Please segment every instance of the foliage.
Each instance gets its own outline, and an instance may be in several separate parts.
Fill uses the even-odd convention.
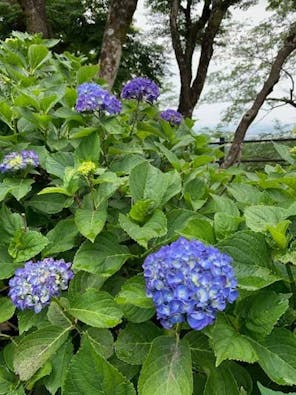
[[[36,394],[92,395],[96,393],[110,395],[156,394],[191,395],[242,395],[296,392],[295,331],[296,304],[295,269],[296,209],[295,158],[282,149],[278,151],[282,157],[289,158],[290,167],[268,166],[266,170],[254,173],[237,168],[219,169],[217,162],[221,155],[220,150],[208,146],[208,136],[196,135],[192,130],[192,120],[185,120],[177,127],[160,118],[158,107],[145,102],[123,101],[123,112],[115,116],[93,113],[78,113],[74,108],[77,96],[76,86],[86,82],[96,82],[96,67],[82,65],[81,58],[68,54],[53,55],[50,48],[55,42],[21,34],[17,34],[1,43],[0,93],[1,159],[12,151],[30,150],[38,153],[41,166],[0,174],[0,279],[1,288],[0,311],[0,393],[13,395]],[[181,235],[188,239],[198,239],[207,245],[214,245],[232,257],[235,274],[239,287],[239,299],[216,317],[215,323],[200,331],[192,331],[185,323],[176,331],[163,329],[155,317],[155,310],[151,299],[146,296],[142,265],[148,255],[177,239]],[[41,261],[50,257],[72,263],[73,276],[68,289],[37,314],[31,310],[16,310],[8,297],[8,281],[27,260]]]
[[[108,2],[104,0],[88,0],[84,1],[76,0],[71,0],[71,7],[68,0],[46,0],[46,8],[48,19],[52,32],[52,37],[60,40],[53,50],[59,53],[69,51],[78,55],[83,55],[93,62],[97,61],[101,48],[106,20],[108,13]],[[132,27],[130,27],[126,42],[123,49],[123,57],[118,74],[115,88],[120,87],[123,82],[135,75],[144,75],[160,83],[160,79],[164,75],[166,67],[163,55],[163,47],[148,40],[144,42],[139,33]],[[9,36],[14,30],[25,32],[26,28],[21,8],[16,1],[0,0],[0,38],[4,39]]]

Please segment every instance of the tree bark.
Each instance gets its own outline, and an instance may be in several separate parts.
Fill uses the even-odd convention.
[[[173,46],[180,73],[181,86],[178,110],[186,117],[191,117],[194,109],[200,98],[207,77],[208,69],[214,50],[214,41],[220,29],[222,21],[231,5],[239,2],[239,0],[204,0],[203,10],[200,17],[196,21],[192,22],[192,0],[187,0],[187,4],[186,8],[182,6],[180,0],[172,0],[170,15],[170,29]],[[192,65],[194,50],[199,42],[201,49],[199,61],[195,76],[193,82],[192,69]],[[185,28],[186,30],[183,41],[178,27],[179,12],[183,12],[185,17]]]
[[[127,33],[137,6],[137,0],[112,0],[107,21],[105,28],[99,62],[100,67],[99,76],[107,82],[109,89],[113,87],[117,74],[122,54],[122,47],[126,39]]]
[[[18,0],[18,4],[19,3],[23,11],[25,18],[26,24],[26,28],[27,32],[32,33],[42,33],[44,38],[49,38],[51,35],[51,30],[47,19],[46,12],[46,5],[45,0]]]
[[[296,24],[293,24],[283,44],[273,62],[269,75],[260,91],[257,95],[251,107],[243,116],[235,132],[233,141],[226,158],[222,165],[223,168],[227,168],[235,163],[239,157],[241,152],[241,146],[247,131],[249,127],[256,117],[259,111],[266,99],[268,95],[272,92],[274,87],[279,80],[283,65],[291,54],[296,48]]]

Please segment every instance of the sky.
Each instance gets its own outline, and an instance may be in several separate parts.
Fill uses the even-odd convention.
[[[257,117],[248,131],[248,137],[260,133],[270,133],[274,132],[274,125],[275,121],[279,121],[283,124],[296,125],[296,113],[295,108],[289,106],[285,106],[273,110],[266,115],[266,112],[260,111]],[[206,127],[214,129],[221,119],[222,113],[227,107],[229,103],[215,103],[211,104],[202,104],[197,106],[194,113],[194,117],[197,121],[196,124],[199,129]],[[233,11],[233,16],[235,20],[240,21],[245,20],[255,24],[265,19],[267,14],[265,8],[266,0],[260,0],[256,6],[250,7],[246,12],[238,9]],[[134,25],[142,32],[144,37],[151,29],[149,23],[148,12],[144,5],[144,0],[139,0],[137,9],[134,18]],[[170,81],[172,88],[170,93],[172,97],[176,92],[176,98],[172,103],[172,107],[177,106],[179,90],[180,86],[178,68],[174,56],[172,48],[171,50],[171,57],[172,59],[170,69],[172,73],[170,77]],[[234,124],[225,129],[233,131],[236,125]],[[194,61],[193,69],[196,69],[198,57]],[[210,72],[214,67],[210,66]],[[227,62],[224,66],[227,67]]]

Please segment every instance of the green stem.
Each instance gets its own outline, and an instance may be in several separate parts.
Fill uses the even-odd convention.
[[[139,112],[140,100],[137,100],[137,103],[133,118],[131,126],[131,130],[129,134],[129,135],[133,135],[132,134],[134,130],[136,125],[137,125],[138,117]]]
[[[293,308],[296,309],[296,285],[292,270],[291,271],[291,266],[292,266],[289,262],[286,266],[286,270],[290,281],[290,286],[292,294],[293,294],[291,299]]]

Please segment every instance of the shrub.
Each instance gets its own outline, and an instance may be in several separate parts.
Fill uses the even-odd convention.
[[[95,395],[140,394],[208,395],[271,394],[277,389],[295,389],[296,381],[295,349],[296,341],[294,330],[296,297],[295,277],[295,164],[291,155],[289,169],[268,166],[265,171],[253,173],[234,168],[222,171],[217,164],[221,151],[208,147],[208,137],[192,132],[192,120],[171,121],[163,117],[151,98],[118,99],[107,92],[96,76],[97,66],[83,64],[83,60],[68,53],[53,55],[49,49],[56,42],[16,32],[13,37],[1,43],[0,160],[0,282],[1,286],[0,309],[0,393],[13,395],[34,394]]]

